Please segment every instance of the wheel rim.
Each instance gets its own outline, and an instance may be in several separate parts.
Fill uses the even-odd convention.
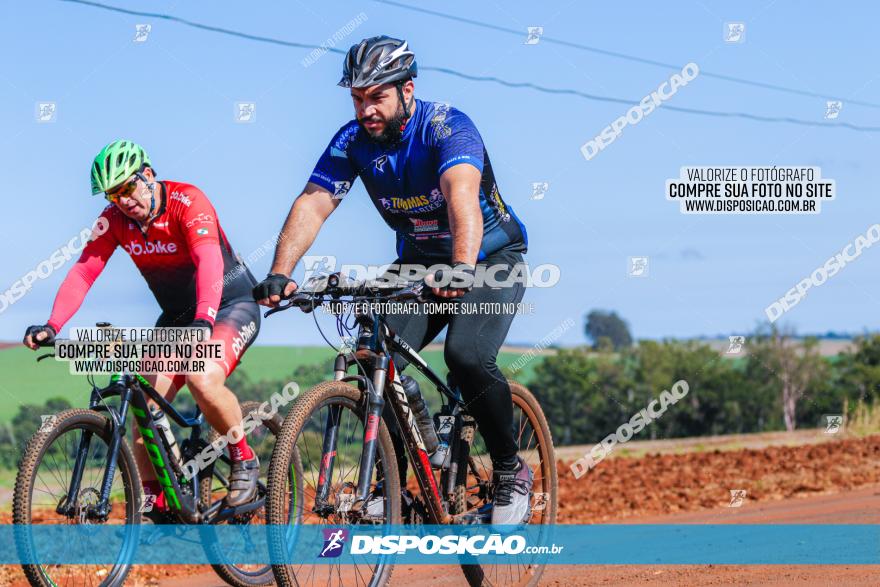
[[[295,546],[299,528],[304,525],[321,525],[329,527],[357,523],[388,524],[388,499],[381,499],[383,516],[368,520],[353,520],[348,514],[360,470],[360,456],[363,444],[364,427],[357,402],[347,398],[334,397],[323,401],[310,412],[301,426],[295,444],[290,450],[291,461],[288,465],[287,484],[285,488],[283,520],[278,522],[289,524],[289,529],[284,539],[289,560],[295,560]],[[325,564],[291,563],[283,567],[297,585],[369,585],[374,575],[382,572],[382,564],[372,564],[365,562],[343,565],[337,563]],[[334,465],[330,479],[327,510],[321,514],[313,511],[320,473],[322,457],[323,432],[332,406],[340,408],[337,421],[339,429]],[[390,474],[389,468],[385,466],[380,444],[377,448],[377,460],[371,489],[375,493],[377,476]],[[317,553],[298,553],[298,558],[318,557]],[[374,505],[373,512],[380,509],[378,505]]]
[[[29,514],[31,526],[45,524],[79,526],[120,525],[131,523],[134,506],[130,488],[126,488],[123,476],[124,461],[120,456],[111,486],[110,498],[111,514],[105,522],[89,519],[88,506],[98,503],[106,460],[108,445],[102,437],[93,431],[78,494],[73,505],[74,515],[70,517],[57,513],[56,508],[65,496],[70,483],[81,435],[87,427],[82,424],[63,431],[49,442],[32,474]],[[99,564],[96,560],[95,564],[69,565],[38,565],[39,572],[48,584],[60,587],[95,586],[106,584],[117,577],[123,569],[119,562],[112,564]],[[133,530],[125,529],[118,532],[120,559],[130,546],[126,541]],[[79,539],[88,541],[88,531],[77,535]],[[90,552],[80,544],[79,551]],[[33,541],[28,537],[30,545],[34,548]]]

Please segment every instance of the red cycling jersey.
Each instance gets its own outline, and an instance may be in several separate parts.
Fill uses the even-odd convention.
[[[89,289],[103,269],[118,245],[125,249],[145,279],[163,311],[163,319],[168,322],[185,324],[197,319],[205,319],[213,324],[219,309],[237,301],[250,300],[253,279],[236,257],[218,221],[216,212],[205,194],[193,185],[171,181],[157,182],[157,187],[162,190],[162,206],[158,214],[144,234],[137,223],[127,217],[114,205],[107,206],[100,216],[107,222],[108,229],[86,245],[78,261],[67,275],[58,292],[48,324],[58,332],[78,309]]]

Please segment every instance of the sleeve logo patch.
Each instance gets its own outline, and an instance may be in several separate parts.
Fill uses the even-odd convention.
[[[452,130],[446,123],[447,115],[449,114],[450,106],[448,103],[434,103],[435,111],[430,121],[430,123],[437,138],[441,140],[447,138],[452,135]]]
[[[195,232],[199,235],[207,235],[209,232],[210,231],[206,228],[198,228]]]
[[[196,225],[203,224],[214,224],[214,218],[211,214],[207,214],[202,212],[188,221],[185,227],[190,228]]]
[[[351,182],[347,181],[333,181],[334,188],[333,197],[335,199],[342,199],[349,191],[351,186]]]

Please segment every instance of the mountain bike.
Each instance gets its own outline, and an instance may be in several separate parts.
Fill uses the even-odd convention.
[[[491,461],[475,421],[452,380],[448,385],[429,367],[426,361],[387,325],[381,303],[407,304],[425,301],[425,282],[378,287],[369,282],[346,282],[335,273],[315,291],[297,291],[265,316],[296,307],[313,314],[319,306],[336,315],[340,336],[358,326],[356,341],[352,336],[334,359],[334,380],[322,383],[298,398],[286,417],[273,452],[268,474],[267,521],[275,536],[270,539],[274,562],[297,560],[290,564],[272,564],[277,582],[282,586],[307,584],[384,585],[389,581],[394,563],[387,559],[360,565],[310,564],[316,553],[291,553],[297,524],[489,524],[493,495]],[[514,411],[514,437],[519,445],[519,454],[535,472],[529,524],[555,524],[557,508],[557,475],[551,434],[541,408],[534,396],[521,384],[510,381]],[[448,437],[448,454],[436,477],[391,353],[399,353],[438,390],[443,405],[434,420],[442,439]],[[538,560],[533,564],[488,565],[461,564],[470,585],[537,585],[544,568]],[[389,402],[415,476],[414,494],[400,487],[397,457],[382,411]]]
[[[257,499],[236,508],[225,506],[231,462],[225,454],[187,480],[183,466],[220,436],[206,423],[198,406],[192,416],[182,415],[138,373],[119,373],[111,376],[108,386],[98,387],[90,375],[91,392],[88,409],[70,409],[48,417],[28,442],[20,460],[13,498],[13,522],[16,526],[16,546],[23,562],[39,560],[39,551],[29,530],[32,524],[118,524],[118,556],[113,564],[52,565],[22,564],[26,577],[32,586],[99,585],[103,587],[121,586],[131,570],[130,559],[138,545],[142,516],[153,505],[142,498],[140,477],[125,433],[129,410],[144,440],[153,470],[163,489],[169,508],[162,521],[172,524],[198,524],[203,525],[264,523],[265,477],[259,481]],[[236,554],[247,552],[250,546],[243,537],[240,544],[220,546],[210,540],[201,541],[209,560],[226,562],[211,565],[217,574],[228,583],[237,587],[272,584],[272,570],[269,565],[235,564]],[[258,454],[268,454],[283,420],[279,413],[269,418],[258,402],[242,402],[242,415],[258,418],[261,423],[249,436],[249,443]],[[151,399],[180,429],[190,429],[190,435],[178,444],[169,425],[167,434],[158,427],[147,401]],[[38,361],[55,355],[50,353],[39,356]],[[106,323],[98,323],[98,328],[110,326]]]

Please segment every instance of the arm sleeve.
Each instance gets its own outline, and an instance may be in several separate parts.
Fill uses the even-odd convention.
[[[222,287],[216,287],[223,282],[224,263],[222,253],[219,226],[215,210],[203,193],[197,191],[191,195],[193,203],[185,211],[182,218],[183,231],[196,272],[196,308],[194,318],[207,320],[213,324],[217,314],[222,296]]]
[[[216,317],[216,312],[220,302],[223,289],[214,286],[222,282],[224,265],[219,243],[214,244],[204,243],[191,248],[192,259],[196,267],[196,297],[197,301],[195,319],[204,319],[213,324]]]
[[[335,199],[343,199],[350,189],[357,174],[353,164],[349,157],[348,148],[360,128],[356,121],[352,121],[338,131],[319,159],[308,181],[319,185],[329,191]]]
[[[52,311],[47,323],[58,333],[80,307],[87,293],[97,278],[101,273],[115,250],[117,243],[111,231],[106,230],[87,243],[80,257],[68,273],[58,290],[53,306]],[[110,220],[106,213],[101,216],[109,224]]]
[[[472,165],[482,172],[484,164],[484,147],[482,139],[475,126],[468,116],[452,107],[446,115],[445,119],[439,122],[435,134],[435,144],[437,151],[437,171],[439,176],[451,167],[463,163],[467,163]]]

